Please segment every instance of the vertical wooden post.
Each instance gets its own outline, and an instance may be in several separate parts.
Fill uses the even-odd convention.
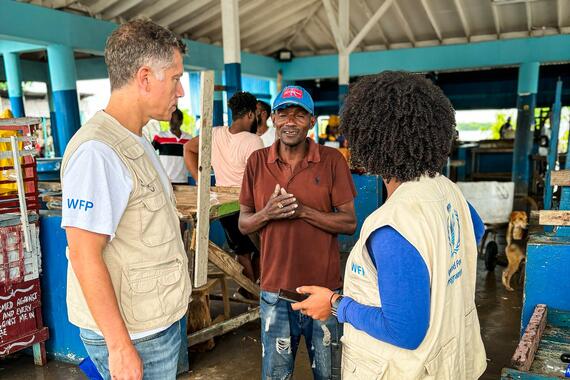
[[[211,153],[211,144],[213,112],[214,71],[206,71],[201,73],[201,122],[199,148],[198,187],[197,208],[197,224],[196,229],[197,233],[194,278],[194,287],[199,287],[205,285],[207,281],[208,263],[208,251],[209,235],[210,193]]]

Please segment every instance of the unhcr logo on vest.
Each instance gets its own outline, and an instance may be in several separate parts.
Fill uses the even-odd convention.
[[[447,206],[447,223],[448,241],[450,256],[452,262],[448,270],[448,280],[447,285],[452,285],[456,280],[460,278],[462,274],[462,270],[461,266],[462,262],[461,258],[456,257],[459,251],[461,241],[460,234],[460,225],[458,213],[449,203]]]

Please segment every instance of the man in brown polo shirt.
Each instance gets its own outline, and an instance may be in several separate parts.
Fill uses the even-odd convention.
[[[308,130],[315,124],[314,105],[310,95],[302,88],[297,86],[288,86],[277,96],[272,108],[272,119],[276,129],[278,140],[270,147],[256,151],[249,158],[243,180],[240,197],[240,211],[239,226],[242,233],[247,234],[259,231],[261,239],[261,309],[263,358],[262,363],[262,379],[281,379],[292,375],[295,356],[301,335],[304,335],[315,379],[327,379],[336,378],[334,369],[340,368],[340,356],[338,352],[338,341],[341,335],[341,328],[334,316],[323,322],[309,318],[298,311],[293,311],[289,302],[278,298],[279,289],[294,290],[307,282],[336,289],[341,288],[340,259],[337,233],[352,234],[356,227],[354,200],[356,193],[346,161],[336,149],[320,146],[307,138]]]

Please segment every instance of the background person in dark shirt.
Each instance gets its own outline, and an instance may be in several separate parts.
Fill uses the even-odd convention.
[[[292,375],[295,357],[301,335],[304,335],[315,379],[330,379],[333,375],[333,368],[339,368],[338,342],[341,335],[340,326],[334,317],[324,321],[316,321],[291,309],[291,304],[278,298],[279,288],[292,290],[306,283],[316,283],[338,290],[341,286],[339,248],[337,238],[338,233],[353,234],[356,227],[354,205],[355,189],[347,163],[337,149],[321,146],[307,138],[308,130],[315,124],[314,105],[309,94],[302,87],[288,86],[277,96],[272,108],[272,120],[276,128],[278,140],[271,146],[254,152],[248,160],[240,195],[240,213],[239,226],[242,233],[247,234],[259,232],[261,240],[261,309],[263,357],[262,362],[262,378],[288,378]]]

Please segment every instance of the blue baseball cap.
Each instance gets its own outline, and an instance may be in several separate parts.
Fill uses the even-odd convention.
[[[272,111],[285,108],[292,106],[297,106],[301,107],[307,111],[312,115],[314,115],[314,103],[312,98],[310,94],[303,88],[299,86],[287,86],[281,91],[273,102]]]

